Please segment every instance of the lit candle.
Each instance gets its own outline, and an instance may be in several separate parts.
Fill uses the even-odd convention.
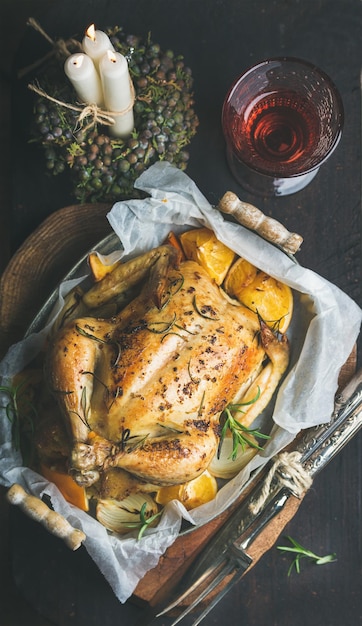
[[[92,59],[97,70],[99,69],[99,63],[104,54],[109,50],[114,51],[114,48],[107,34],[102,31],[96,30],[93,23],[87,30],[84,38],[83,39],[82,46],[85,53]]]
[[[99,65],[102,84],[105,107],[107,111],[118,112],[125,111],[132,103],[132,97],[131,82],[128,68],[128,64],[124,56],[116,52],[107,51],[101,60]],[[134,123],[133,108],[123,114],[114,117],[115,123],[110,126],[110,133],[117,137],[126,137],[131,134],[134,127]]]
[[[99,76],[95,68],[92,60],[86,55],[82,53],[76,53],[67,58],[64,67],[64,71],[71,82],[78,96],[81,101],[90,104],[95,104],[99,106],[103,105],[103,97],[101,83]]]

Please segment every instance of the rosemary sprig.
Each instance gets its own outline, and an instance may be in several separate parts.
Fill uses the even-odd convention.
[[[76,324],[76,331],[82,336],[86,337],[95,341],[102,344],[106,344],[109,343],[108,341],[98,337]]]
[[[146,517],[146,511],[147,503],[145,502],[142,506],[140,512],[140,529],[138,535],[138,540],[140,540],[148,527],[149,526],[161,515],[162,511],[159,511],[159,512],[148,517]]]
[[[224,410],[220,418],[225,420],[222,429],[217,454],[217,458],[220,458],[221,449],[227,432],[229,429],[232,435],[233,445],[232,455],[230,455],[232,460],[236,459],[239,447],[241,445],[243,452],[247,446],[260,450],[264,449],[249,436],[264,439],[270,439],[269,435],[264,434],[255,429],[251,429],[246,427],[232,415],[232,411],[236,411],[243,412],[240,407],[254,404],[260,396],[260,388],[258,388],[258,392],[254,398],[248,402],[228,405]]]
[[[34,433],[34,426],[33,415],[36,419],[37,413],[35,408],[26,396],[26,386],[29,381],[25,379],[17,385],[13,386],[0,386],[0,391],[8,396],[9,401],[6,405],[1,407],[5,410],[6,415],[11,424],[12,430],[12,440],[15,450],[20,450],[22,426],[23,425],[27,424],[32,434]]]
[[[183,286],[184,282],[184,278],[183,274],[179,273],[179,276],[175,277],[171,282],[170,280],[170,291],[171,297],[175,295],[180,291]]]
[[[165,309],[174,295],[178,293],[182,287],[184,282],[184,278],[181,273],[178,277],[169,281],[169,287],[163,295],[163,300],[161,304],[160,310]]]
[[[122,428],[122,432],[120,444],[120,448],[123,452],[125,449],[125,447],[128,440],[130,436],[130,429],[126,428],[127,429]]]
[[[191,361],[189,361],[188,364],[188,373],[191,380],[194,384],[198,384],[202,381],[200,380],[202,379],[194,377],[191,370]]]
[[[164,429],[168,433],[181,434],[182,432],[182,430],[176,428],[168,425],[157,422],[157,424],[160,428]]]
[[[300,544],[296,540],[289,536],[285,537],[289,540],[292,546],[277,546],[277,550],[278,549],[282,551],[294,553],[296,555],[291,564],[288,570],[288,575],[289,577],[294,567],[297,573],[300,574],[300,562],[303,558],[307,558],[317,565],[321,565],[332,562],[336,562],[336,555],[337,554],[333,553],[323,556],[316,555],[314,552],[305,548]]]
[[[104,388],[108,395],[109,395],[109,390],[107,386],[95,373],[95,372],[85,370],[85,371],[82,372],[83,375],[89,375],[91,376]]]
[[[69,413],[73,414],[80,419],[81,422],[91,431],[91,427],[88,421],[89,410],[90,408],[87,404],[87,397],[86,388],[84,387],[82,391],[81,397],[80,400],[80,407],[82,411],[83,415],[74,410],[70,410]]]
[[[116,367],[118,364],[121,354],[121,347],[119,343],[120,342],[106,340],[96,336],[78,325],[76,325],[76,329],[79,334],[92,340],[102,344],[115,346],[117,350],[117,355],[112,367]]]
[[[137,436],[135,435],[128,438],[130,439],[134,439],[135,441],[128,447],[126,451],[128,454],[142,447],[144,443],[149,437],[149,433],[146,434],[142,436]]]
[[[129,428],[122,428],[122,432],[121,439],[119,445],[122,452],[130,453],[139,448],[142,447],[143,443],[149,438],[149,432],[145,435],[131,435],[131,432]]]
[[[204,407],[205,395],[205,390],[202,395],[201,401],[200,404],[198,411],[198,417],[200,417],[202,413]]]
[[[130,522],[124,525],[131,529],[134,528],[139,528],[137,539],[140,540],[147,529],[162,513],[162,510],[155,514],[148,516],[146,512],[147,510],[147,502],[144,502],[140,510],[140,522]]]
[[[185,327],[175,323],[175,327],[193,336],[195,336],[199,333],[195,332],[194,332],[186,328]]]
[[[161,343],[163,342],[165,338],[171,335],[173,335],[177,336],[181,339],[185,341],[186,341],[185,337],[184,337],[179,333],[171,331],[163,335],[161,339]]]
[[[214,321],[218,321],[219,319],[215,314],[212,308],[208,305],[203,305],[199,306],[196,299],[196,295],[195,297],[194,295],[192,303],[195,310],[197,314],[206,319],[212,320]]]
[[[111,401],[109,404],[108,409],[109,412],[114,403],[117,399],[122,393],[122,388],[119,386],[117,386],[115,392]],[[107,389],[108,397],[109,395],[109,390]]]
[[[148,325],[147,328],[150,332],[157,334],[162,334],[166,333],[170,331],[174,325],[176,320],[176,314],[175,312],[173,318],[170,322],[162,321],[156,321],[151,324],[153,325]]]

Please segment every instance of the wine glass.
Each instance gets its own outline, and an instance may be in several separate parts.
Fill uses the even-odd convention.
[[[316,175],[320,167],[330,156],[340,140],[344,118],[342,98],[331,79],[321,70],[311,63],[296,58],[280,57],[266,60],[250,68],[233,83],[225,98],[222,111],[222,126],[226,144],[227,159],[233,175],[244,189],[257,195],[272,196],[282,196],[294,193],[304,188]]]

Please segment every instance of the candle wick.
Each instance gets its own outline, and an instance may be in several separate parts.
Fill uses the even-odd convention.
[[[95,43],[96,41],[96,30],[94,24],[91,24],[87,30],[86,32],[86,36],[93,42]]]
[[[85,58],[81,55],[77,55],[79,56],[75,56],[72,60],[72,64],[76,67],[81,67],[83,63],[83,58]]]

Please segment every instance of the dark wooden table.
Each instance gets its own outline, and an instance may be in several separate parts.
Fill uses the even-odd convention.
[[[37,39],[24,26],[29,15],[36,16],[52,37],[68,36],[81,32],[93,19],[100,28],[121,23],[128,33],[144,34],[151,30],[154,41],[183,54],[194,75],[196,107],[200,118],[199,131],[191,146],[191,159],[187,172],[211,202],[216,202],[226,190],[231,190],[281,221],[291,230],[302,234],[304,242],[297,260],[336,284],[362,305],[361,258],[361,106],[360,73],[361,7],[359,0],[211,0],[148,0],[53,2],[49,0],[1,0],[1,97],[0,136],[2,142],[0,176],[0,205],[1,271],[25,239],[50,214],[74,201],[54,180],[46,180],[41,159],[29,158],[32,149],[26,143],[27,110],[19,117],[22,104],[16,96],[18,87],[14,84],[13,59],[17,64],[37,57]],[[309,187],[293,196],[276,199],[257,198],[243,192],[231,176],[225,163],[223,140],[220,125],[220,111],[224,95],[234,78],[250,65],[264,58],[279,55],[296,56],[316,63],[332,77],[341,92],[345,108],[345,127],[340,145]],[[361,533],[361,449],[362,437],[360,433],[318,477],[286,531],[302,544],[320,554],[336,552],[338,561],[321,567],[305,564],[300,575],[286,575],[291,560],[273,548],[203,623],[207,625],[236,621],[244,626],[341,626],[362,624],[361,568],[362,558]],[[34,571],[34,580],[46,567],[54,573],[58,562],[69,561],[52,538],[43,543],[39,530],[8,509],[2,493],[0,516],[0,625],[7,626],[90,625],[114,623],[133,625],[139,616],[139,608],[118,605],[108,590],[98,587],[99,576],[81,554],[74,556],[72,580],[59,578],[53,591],[57,614],[39,614],[43,598],[33,598],[30,604],[12,580],[12,555],[23,555],[24,579]],[[81,607],[78,574],[89,588],[91,602]],[[62,606],[62,588],[73,586],[73,601],[69,607]],[[11,120],[10,90],[15,94],[16,117]],[[38,557],[34,559],[33,543],[39,540]]]

